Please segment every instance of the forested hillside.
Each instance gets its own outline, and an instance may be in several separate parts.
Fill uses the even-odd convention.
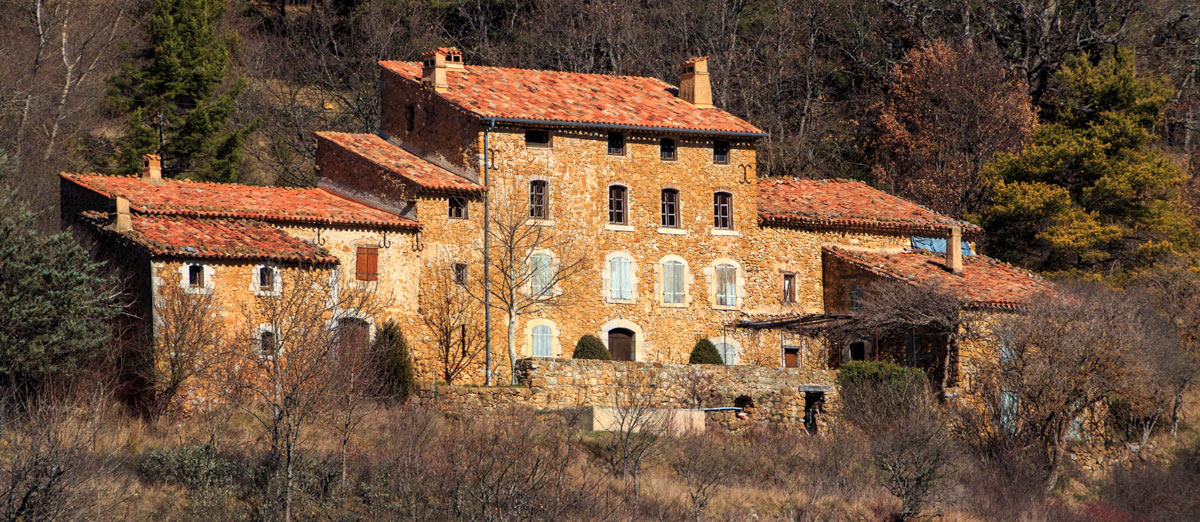
[[[378,121],[376,60],[414,59],[433,46],[458,46],[468,63],[612,74],[648,75],[676,83],[678,66],[687,56],[710,55],[715,103],[772,133],[760,153],[759,175],[863,179],[934,208],[987,225],[993,255],[1039,270],[1124,273],[1193,247],[1195,184],[1200,146],[1200,16],[1197,2],[1154,0],[1147,2],[972,2],[843,0],[694,2],[408,1],[246,2],[234,0],[130,1],[13,0],[0,13],[7,30],[0,43],[10,65],[0,72],[0,120],[8,131],[0,140],[8,184],[37,206],[54,206],[57,171],[132,172],[139,154],[156,149],[164,155],[166,176],[300,186],[312,181],[313,130],[372,131]],[[1045,172],[1072,163],[1074,172]]]

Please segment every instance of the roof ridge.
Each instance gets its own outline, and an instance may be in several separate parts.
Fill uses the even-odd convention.
[[[510,71],[527,72],[542,72],[558,74],[592,77],[638,79],[646,79],[658,82],[671,87],[679,87],[663,80],[652,76],[645,76],[622,74],[590,73],[549,69],[510,67],[503,66],[476,64],[463,64],[464,70],[452,69],[447,69],[447,73],[459,73],[470,72],[470,68],[483,69],[494,69]],[[379,60],[377,64],[382,65],[386,63],[400,63],[421,65],[421,61],[395,60]]]
[[[260,189],[282,191],[305,192],[318,188],[316,187],[283,187],[267,185],[255,185],[233,182],[227,182],[200,181],[174,178],[163,178],[163,183],[176,183],[180,184],[222,187],[243,187],[255,189]],[[59,176],[70,177],[100,177],[119,178],[140,179],[140,174],[115,174],[93,173],[71,173],[63,172]]]

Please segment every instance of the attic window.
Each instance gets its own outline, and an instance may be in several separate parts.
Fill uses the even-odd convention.
[[[527,147],[536,147],[545,148],[550,147],[550,133],[546,130],[525,130],[525,142]]]
[[[620,133],[608,133],[608,155],[622,156],[625,155],[626,148],[625,143],[625,136]]]
[[[462,286],[467,285],[468,273],[467,265],[463,263],[453,263],[453,276],[455,284]]]
[[[713,160],[714,164],[728,164],[729,160],[730,146],[729,141],[723,140],[713,140]]]
[[[660,141],[660,156],[662,161],[674,161],[677,159],[676,146],[676,141],[671,138],[662,138]]]

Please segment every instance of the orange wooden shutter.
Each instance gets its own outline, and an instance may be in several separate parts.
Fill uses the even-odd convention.
[[[357,280],[373,281],[377,280],[378,270],[377,266],[378,254],[378,249],[375,247],[369,247],[361,246],[357,248],[356,265],[356,276]]]

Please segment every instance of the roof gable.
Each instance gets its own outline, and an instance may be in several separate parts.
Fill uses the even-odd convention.
[[[509,118],[551,122],[633,126],[710,132],[716,134],[737,134],[766,136],[761,130],[742,119],[717,108],[700,108],[675,96],[676,88],[658,79],[645,77],[607,75],[466,65],[463,69],[449,68],[445,71],[449,90],[438,94],[462,109],[483,118]],[[380,61],[379,65],[388,71],[409,81],[420,83],[423,74],[420,62]]]
[[[823,229],[847,229],[898,234],[927,234],[936,236],[947,233],[951,226],[960,226],[965,238],[977,237],[982,231],[977,225],[940,214],[915,203],[871,187],[859,181],[841,180],[787,179],[762,179],[758,184],[758,210],[760,220],[763,224]]]
[[[481,185],[425,160],[389,142],[374,134],[366,134],[331,132],[316,132],[317,136],[356,155],[373,164],[418,186],[425,193],[457,194],[482,193],[487,189]]]

